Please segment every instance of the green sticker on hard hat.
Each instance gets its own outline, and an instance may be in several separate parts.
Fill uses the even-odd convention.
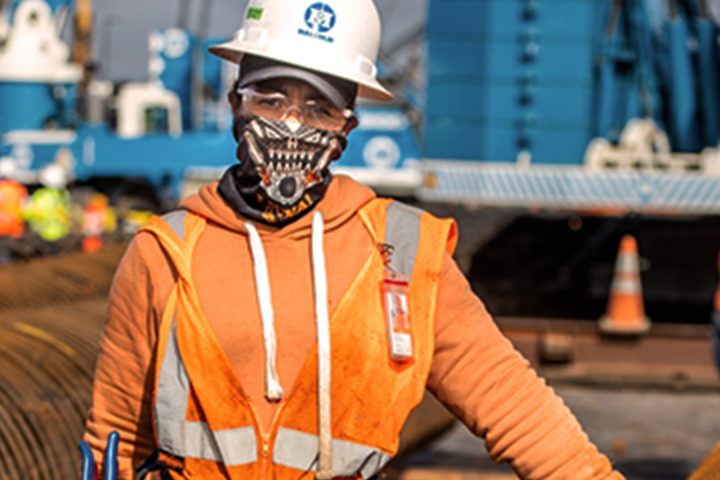
[[[247,13],[246,18],[252,20],[260,20],[262,17],[264,10],[264,8],[254,7],[249,7]]]

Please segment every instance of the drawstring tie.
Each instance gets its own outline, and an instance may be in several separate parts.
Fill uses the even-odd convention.
[[[313,216],[312,231],[312,253],[316,306],[316,328],[318,347],[318,404],[319,434],[319,455],[317,480],[331,480],[334,476],[332,469],[331,399],[330,332],[328,310],[327,277],[326,273],[323,240],[324,234],[324,225],[321,211],[316,211]]]
[[[324,224],[321,211],[317,211],[313,214],[311,240],[315,302],[316,330],[318,350],[318,409],[319,431],[319,454],[317,480],[329,480],[333,478],[332,465],[331,399],[330,334],[328,304],[327,279],[324,252]],[[269,278],[264,250],[260,237],[253,223],[249,221],[244,224],[249,236],[254,268],[257,294],[263,326],[263,336],[266,360],[265,364],[266,398],[271,401],[280,401],[284,393],[280,384],[276,368],[277,344],[274,326],[274,315],[271,302]]]
[[[263,327],[263,337],[265,353],[265,367],[266,399],[270,401],[278,401],[282,399],[284,392],[280,384],[276,368],[276,350],[277,344],[274,323],[274,314],[271,300],[268,270],[264,251],[260,237],[254,224],[248,221],[244,224],[249,236],[254,269],[256,289]]]

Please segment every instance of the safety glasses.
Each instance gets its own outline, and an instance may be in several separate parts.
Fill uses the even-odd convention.
[[[354,112],[350,109],[339,110],[330,100],[320,99],[311,99],[299,104],[280,92],[265,92],[259,91],[252,87],[238,89],[237,93],[242,96],[242,105],[249,114],[269,119],[285,121],[294,109],[301,123],[310,127],[330,131],[341,129],[352,116]]]

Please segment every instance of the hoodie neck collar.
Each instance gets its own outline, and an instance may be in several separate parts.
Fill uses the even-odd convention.
[[[334,175],[330,181],[325,195],[322,200],[309,210],[308,214],[280,228],[259,223],[255,226],[262,237],[295,238],[310,237],[311,233],[312,217],[309,213],[319,210],[323,213],[325,224],[325,231],[332,231],[351,219],[360,208],[375,197],[374,192],[367,187],[358,183],[349,177],[342,175]],[[244,225],[246,221],[252,219],[238,211],[219,193],[219,180],[202,186],[198,193],[189,197],[181,203],[180,207],[201,215],[224,228],[246,235]]]
[[[241,175],[243,171],[242,163],[228,169],[221,178],[218,187],[218,193],[236,212],[252,220],[268,225],[280,228],[298,220],[313,210],[313,206],[319,202],[325,194],[331,179],[331,174],[324,175],[321,182],[306,191],[301,199],[291,207],[285,208],[271,200],[266,198],[262,200],[253,201],[253,196],[260,193],[255,185],[249,189],[243,188]]]

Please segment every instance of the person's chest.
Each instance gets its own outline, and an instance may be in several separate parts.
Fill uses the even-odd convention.
[[[193,261],[193,278],[199,295],[201,307],[243,387],[254,403],[264,425],[268,427],[274,415],[276,405],[265,400],[264,369],[265,356],[257,287],[253,271],[253,260],[246,237],[209,225],[197,246]],[[300,240],[263,238],[277,341],[277,369],[282,387],[289,392],[312,349],[316,340],[315,317],[315,305],[310,238],[306,237]],[[356,219],[324,236],[328,291],[328,309],[331,315],[374,249],[372,241],[361,221]]]

